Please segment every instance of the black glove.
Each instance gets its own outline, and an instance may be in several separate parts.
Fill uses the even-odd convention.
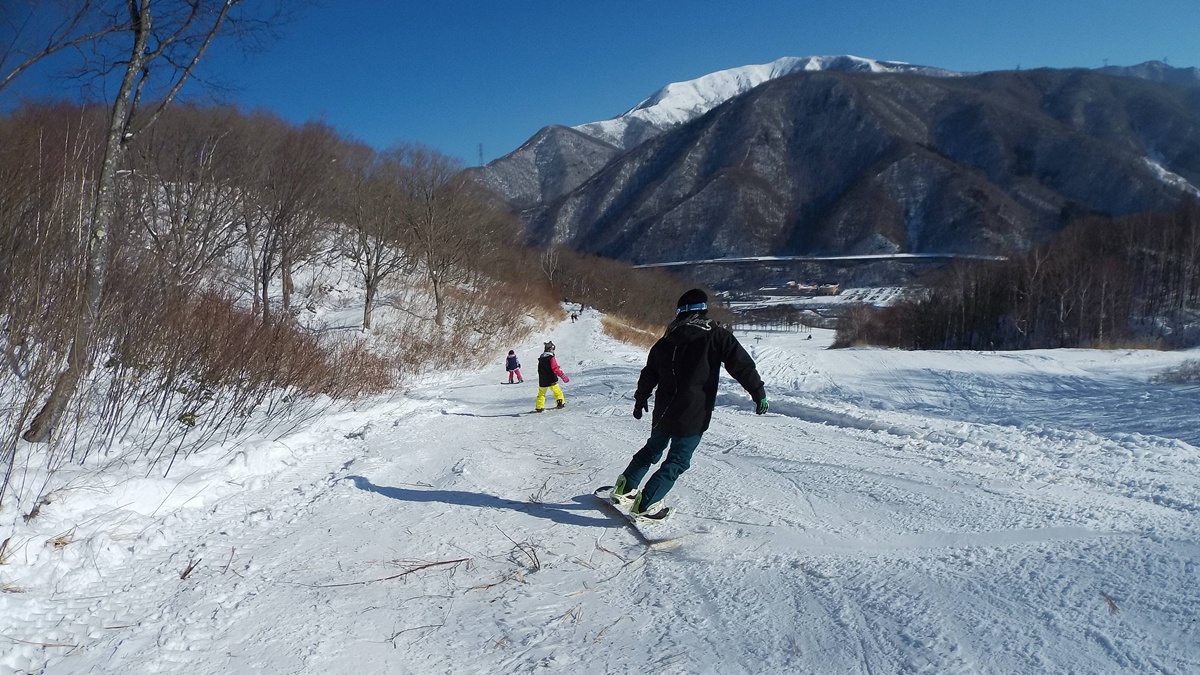
[[[757,402],[755,411],[757,415],[761,415],[768,412],[769,406],[768,400],[765,396]]]
[[[635,400],[635,405],[633,413],[633,418],[640,420],[642,416],[643,411],[648,411],[648,406],[646,401],[639,400]]]

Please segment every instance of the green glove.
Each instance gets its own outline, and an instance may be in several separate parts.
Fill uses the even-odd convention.
[[[755,413],[761,415],[768,412],[769,406],[768,400],[765,396],[764,398],[757,402]]]

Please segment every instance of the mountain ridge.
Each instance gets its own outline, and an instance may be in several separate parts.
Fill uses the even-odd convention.
[[[718,91],[745,90],[723,101],[693,95],[692,106],[678,105],[679,86],[669,85],[617,118],[639,120],[650,134],[627,149],[573,127],[572,144],[555,147],[556,162],[574,167],[572,173],[557,172],[553,163],[524,160],[551,190],[524,193],[513,203],[523,214],[532,243],[563,243],[584,251],[640,263],[694,256],[916,252],[997,253],[1023,249],[1050,236],[1074,215],[1168,208],[1200,192],[1200,87],[1191,87],[1188,73],[1151,64],[1135,70],[1046,69],[963,73],[847,57],[834,68],[826,61],[782,60],[760,66],[755,76],[777,75],[752,86],[742,70],[720,71]],[[513,173],[527,145],[476,175]],[[674,96],[670,111],[691,119],[663,124],[668,115],[632,116],[655,108]]]
[[[572,128],[626,150],[647,139],[648,128],[656,133],[699,117],[718,105],[765,82],[799,72],[826,71],[853,72],[912,73],[936,76],[955,76],[959,73],[930,67],[890,61],[882,61],[850,55],[784,57],[768,63],[743,66],[714,72],[694,79],[668,84],[621,115],[607,120],[578,125]],[[630,127],[635,125],[636,133],[630,133]]]

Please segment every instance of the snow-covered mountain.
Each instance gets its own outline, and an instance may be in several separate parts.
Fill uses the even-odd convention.
[[[1162,61],[1154,60],[1131,66],[1107,66],[1097,70],[1102,73],[1113,75],[1181,85],[1186,86],[1200,87],[1200,68],[1192,67],[1173,67]]]
[[[951,76],[959,74],[952,71],[898,62],[884,61],[849,55],[785,57],[769,63],[743,66],[719,71],[691,80],[669,84],[625,113],[612,119],[575,126],[574,129],[623,149],[628,149],[669,128],[691,121],[727,101],[765,82],[803,71],[906,73],[933,76]]]
[[[576,250],[637,263],[771,255],[833,255],[899,253],[958,253],[1004,255],[1050,239],[1074,218],[1086,213],[1118,215],[1173,209],[1200,187],[1200,116],[1193,90],[1168,83],[1076,70],[1043,69],[942,77],[903,73],[801,72],[765,82],[618,155],[575,189],[526,213],[529,234],[535,243],[562,242]]]
[[[1002,254],[1047,240],[1077,215],[1088,213],[1119,215],[1172,208],[1200,190],[1200,111],[1194,97],[1195,72],[1155,63],[1108,69],[1047,69],[970,73],[848,56],[812,56],[729,69],[666,86],[617,118],[570,127],[546,127],[519,149],[471,173],[520,211],[533,244],[562,243],[578,250],[639,263],[715,257],[814,254],[829,255],[919,252]]]
[[[691,80],[669,84],[621,115],[610,119],[569,127],[554,125],[545,127],[514,151],[482,167],[467,169],[483,185],[503,196],[520,212],[530,209],[541,203],[553,201],[577,188],[622,152],[705,114],[714,108],[766,82],[796,73],[817,71],[848,72],[901,73],[935,76],[953,76],[959,73],[938,68],[845,55],[827,56],[784,57],[770,63],[744,66],[719,71]]]

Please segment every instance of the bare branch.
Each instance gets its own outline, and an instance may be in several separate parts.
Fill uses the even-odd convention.
[[[381,578],[366,580],[362,581],[331,584],[320,584],[316,585],[308,584],[295,584],[298,585],[313,588],[332,588],[353,586],[392,580],[405,577],[416,572],[438,566],[453,565],[457,565],[465,562],[469,562],[470,558],[459,559],[433,562],[413,567],[406,570],[400,573]]]
[[[11,57],[25,57],[0,78],[0,92],[12,83],[15,79],[40,61],[61,52],[74,50],[110,35],[128,30],[128,25],[117,24],[86,27],[90,18],[101,13],[97,9],[98,2],[84,0],[56,26],[44,36],[44,41],[30,51],[21,50],[19,44],[37,10],[33,8],[21,25],[4,26],[4,31],[0,34],[9,40],[0,39],[0,44],[7,43],[7,47],[0,51],[0,73],[4,70]]]

